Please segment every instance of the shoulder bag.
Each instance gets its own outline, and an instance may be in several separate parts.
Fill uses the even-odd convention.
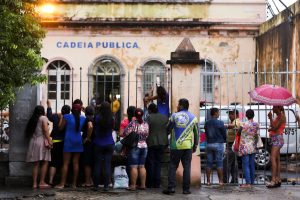
[[[131,149],[137,146],[139,139],[138,129],[138,125],[136,125],[136,128],[128,135],[123,139],[120,141],[123,145],[124,146],[128,149]]]

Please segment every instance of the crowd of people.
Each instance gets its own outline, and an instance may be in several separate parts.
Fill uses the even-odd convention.
[[[73,188],[78,186],[78,177],[81,171],[85,179],[79,186],[86,187],[91,187],[98,192],[100,184],[104,186],[103,190],[108,191],[112,181],[112,164],[116,141],[113,136],[116,125],[115,116],[117,105],[105,101],[98,105],[94,104],[83,109],[82,101],[78,99],[73,102],[72,106],[64,105],[59,113],[52,113],[51,105],[48,101],[46,114],[43,106],[36,106],[26,128],[26,136],[29,140],[29,144],[26,161],[32,163],[33,188],[47,188],[54,187],[60,189],[64,188],[68,183],[69,166],[72,166],[72,180],[68,185]],[[130,148],[123,146],[120,155],[126,157],[126,164],[129,177],[129,191],[142,190],[161,187],[161,163],[165,150],[169,145],[170,151],[170,159],[168,173],[168,185],[163,194],[175,194],[176,176],[176,171],[181,160],[183,168],[183,194],[190,194],[191,161],[192,153],[196,151],[199,139],[197,118],[189,111],[189,101],[183,98],[178,101],[177,111],[170,116],[169,107],[169,95],[161,85],[157,90],[157,95],[153,96],[146,94],[144,100],[144,109],[131,106],[127,107],[127,116],[120,123],[118,132],[120,140],[134,134],[138,135],[136,144]],[[259,124],[253,121],[254,111],[250,109],[246,111],[247,121],[242,123],[238,118],[238,110],[228,110],[230,123],[225,125],[219,118],[219,108],[211,108],[210,113],[212,118],[205,123],[207,162],[206,172],[207,178],[207,186],[211,185],[211,175],[215,160],[220,187],[227,183],[238,183],[238,175],[236,169],[236,156],[240,156],[242,160],[242,168],[246,182],[239,187],[248,188],[254,184],[255,174],[254,158],[258,148],[259,136]],[[268,188],[279,187],[281,183],[280,172],[280,149],[283,145],[283,133],[286,121],[283,106],[274,106],[273,111],[268,114],[270,125],[269,131],[272,141],[271,159],[272,165],[272,181],[266,184]],[[61,180],[55,185],[55,178],[59,171]],[[49,135],[49,120],[53,123],[52,131]],[[226,150],[224,156],[224,146],[226,142]],[[157,104],[153,104],[153,100],[157,100]],[[41,176],[38,178],[39,167]],[[275,120],[272,115],[276,114]],[[231,181],[228,180],[231,174]]]

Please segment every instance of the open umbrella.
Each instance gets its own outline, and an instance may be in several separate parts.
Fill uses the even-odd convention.
[[[254,100],[260,103],[263,103],[267,105],[282,106],[287,106],[292,104],[296,102],[296,100],[289,91],[285,88],[279,86],[266,84],[261,86],[260,86],[249,92],[250,97]]]

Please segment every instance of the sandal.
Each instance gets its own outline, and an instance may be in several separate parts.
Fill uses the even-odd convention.
[[[211,183],[209,182],[208,181],[206,185],[208,186],[211,186]]]
[[[53,187],[50,185],[46,184],[44,185],[39,185],[39,188],[42,189],[47,189]]]
[[[269,188],[275,188],[279,186],[274,182],[272,181],[268,183],[267,183],[266,187]]]
[[[241,187],[239,188],[245,188],[245,189],[253,187],[249,184],[243,184],[239,186]]]
[[[64,186],[60,186],[58,185],[53,188],[57,189],[64,189]]]
[[[126,188],[126,190],[131,191],[136,191],[136,188],[135,188],[130,187]]]
[[[276,182],[276,185],[279,187],[281,187],[281,179],[279,177]]]

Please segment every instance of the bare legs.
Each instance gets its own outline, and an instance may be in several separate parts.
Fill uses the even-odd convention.
[[[222,186],[224,185],[223,180],[223,168],[217,168],[217,172],[219,180],[219,185]]]
[[[280,182],[280,149],[279,147],[275,147],[273,146],[271,150],[271,154],[272,170],[272,182],[275,183]]]
[[[38,172],[39,162],[34,162],[33,165],[32,173],[33,179],[33,186],[31,187],[36,188],[37,188],[37,182]]]
[[[40,178],[39,187],[41,188],[45,187],[49,187],[50,186],[45,183],[45,177],[47,172],[48,162],[49,161],[42,161],[41,171],[40,174]],[[39,166],[39,160],[38,162],[34,162],[33,165],[32,173],[33,179],[33,186],[31,187],[36,188],[37,188],[38,184],[37,185],[37,181]]]
[[[224,185],[223,180],[223,168],[218,168],[217,171],[219,181],[219,185],[222,186]],[[207,185],[211,185],[211,180],[210,182],[211,174],[211,170],[212,169],[208,168],[206,170],[207,181]]]
[[[56,168],[54,167],[50,167],[49,172],[49,184],[53,184],[53,180],[56,173]]]
[[[139,172],[141,183],[140,187],[143,188],[147,187],[145,186],[146,178],[146,171],[144,166],[138,168],[139,170]]]
[[[131,167],[130,174],[130,182],[131,180],[130,187],[131,189],[135,189],[136,188],[136,184],[138,173],[137,167]]]
[[[55,187],[58,188],[64,188],[64,186],[66,182],[68,171],[68,167],[72,156],[73,154],[73,161],[72,159],[73,165],[73,180],[72,187],[76,187],[77,180],[79,168],[79,163],[80,153],[76,153],[64,152],[63,157],[64,160],[63,163],[62,173],[61,180],[60,184]]]
[[[48,161],[42,161],[41,172],[40,177],[40,181],[39,185],[40,187],[43,186],[49,186],[45,183],[45,179],[48,167]]]
[[[136,183],[138,175],[139,175],[141,184],[140,187],[141,188],[145,188],[146,186],[145,187],[146,177],[146,171],[144,166],[141,166],[137,167],[131,167],[130,176],[131,183],[130,184],[130,189],[135,189],[136,187]]]
[[[92,171],[90,166],[86,165],[84,168],[85,178],[85,183],[82,185],[88,187],[93,185],[92,176],[91,178]]]
[[[72,187],[75,188],[77,183],[78,174],[79,170],[79,163],[80,153],[73,153],[73,182]]]

